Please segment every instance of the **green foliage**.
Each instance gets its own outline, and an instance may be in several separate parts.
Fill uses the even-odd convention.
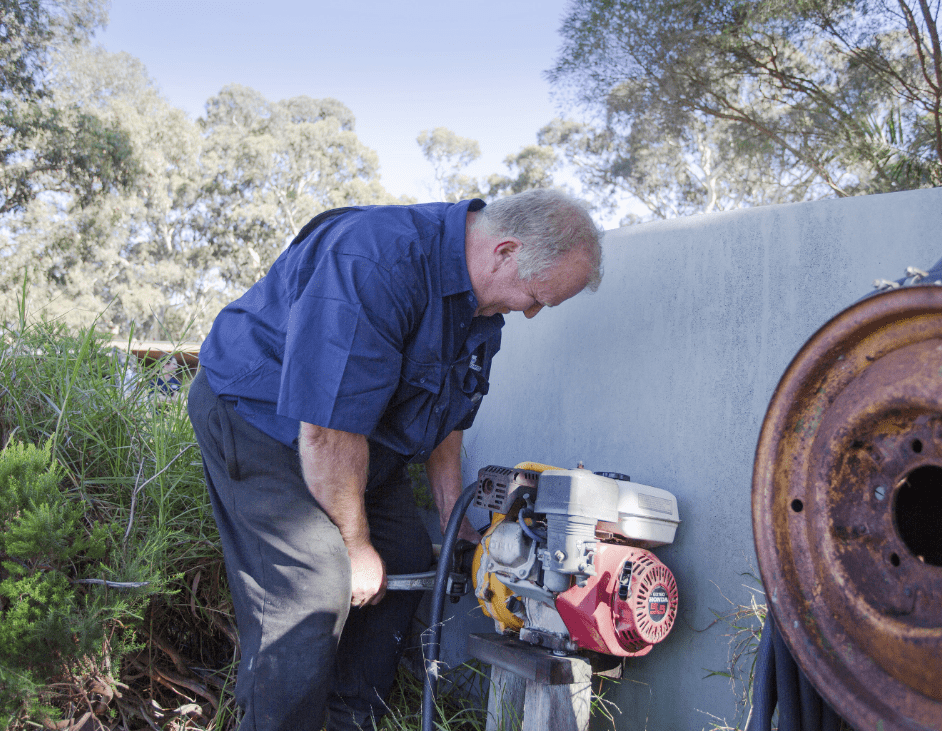
[[[199,185],[199,151],[201,143],[197,125],[159,95],[140,63],[130,56],[77,46],[61,50],[55,57],[57,98],[63,104],[83,108],[108,129],[119,127],[125,132],[130,153],[140,174],[134,184],[82,202],[77,193],[34,200],[20,215],[7,219],[8,243],[0,270],[0,291],[16,289],[27,268],[31,272],[32,302],[43,302],[46,315],[74,327],[87,326],[97,315],[100,329],[128,335],[134,328],[142,338],[163,339],[186,331],[189,322],[202,316],[212,318],[221,306],[224,294],[214,287],[206,271],[213,255],[196,229],[194,208]]]
[[[12,442],[0,454],[0,669],[0,717],[13,717],[23,709],[23,691],[58,679],[77,658],[101,653],[108,623],[126,618],[130,605],[122,598],[109,601],[97,587],[87,589],[78,581],[86,571],[94,569],[114,547],[110,531],[105,525],[83,525],[84,507],[62,487],[64,472],[51,458],[50,443],[43,448]],[[35,698],[26,697],[26,708],[35,707]]]
[[[187,331],[202,340],[219,309],[260,278],[295,233],[316,213],[336,206],[398,202],[381,187],[377,155],[358,140],[353,113],[337,100],[300,97],[272,103],[253,90],[233,84],[208,101],[204,118],[196,122],[163,99],[138,59],[89,46],[90,34],[106,20],[104,0],[0,0],[0,241],[0,322],[14,322],[13,298],[27,270],[33,272],[33,301],[44,304],[45,316],[78,329],[97,319],[100,330],[162,341]]]
[[[198,222],[200,235],[211,244],[212,266],[217,267],[221,278],[239,294],[260,278],[297,231],[317,212],[341,206],[391,203],[398,202],[380,185],[377,153],[362,145],[354,130],[354,117],[349,109],[335,99],[314,99],[302,96],[271,103],[253,89],[236,84],[227,86],[207,102],[205,116],[199,123],[204,137],[201,159],[200,203],[204,210]]]
[[[469,138],[465,138],[444,127],[439,127],[432,130],[424,130],[417,136],[417,142],[424,156],[433,166],[437,190],[437,199],[441,201],[455,202],[472,197],[481,197],[477,181],[472,177],[462,172],[465,167],[480,157],[480,148],[478,142]]]
[[[48,716],[52,707],[69,710],[69,698],[86,696],[90,686],[108,688],[118,681],[125,662],[155,673],[138,659],[141,647],[171,623],[178,638],[188,633],[187,623],[199,622],[214,626],[196,609],[211,601],[215,618],[224,618],[229,610],[221,559],[196,448],[182,397],[161,396],[154,388],[155,377],[165,374],[165,362],[143,365],[106,345],[106,339],[92,330],[70,332],[62,324],[28,323],[26,304],[21,303],[18,328],[5,330],[0,345],[0,440],[6,447],[0,454],[0,708],[15,729]],[[212,631],[200,641],[204,648],[220,641],[226,646],[223,665],[231,661],[231,640],[210,640]],[[186,591],[186,613],[178,612],[174,596]],[[159,643],[145,654],[154,661],[163,652]],[[136,703],[134,686],[124,689],[128,704]],[[197,592],[198,580],[206,576],[205,591]],[[111,703],[124,702],[112,693]],[[200,656],[192,664],[207,664]]]
[[[538,188],[555,188],[554,175],[562,164],[556,151],[542,139],[542,135],[538,133],[538,144],[525,146],[517,153],[504,159],[504,163],[512,175],[507,176],[494,174],[488,177],[488,197],[493,198],[502,195],[510,195]]]
[[[434,725],[438,731],[483,731],[487,726],[487,699],[489,666],[473,660],[458,666],[444,671],[439,679],[439,691],[435,706]],[[387,703],[388,712],[377,726],[377,731],[422,731],[421,712],[423,685],[420,675],[414,674],[402,663],[397,672],[394,685]],[[597,676],[593,680],[591,707],[592,727],[599,729],[616,729],[615,712],[620,712],[616,705],[605,697],[607,679]],[[515,731],[521,727],[518,723],[509,728],[501,724],[499,731]]]
[[[92,31],[105,21],[104,7],[97,1],[70,0],[48,3],[37,0],[1,0],[0,5],[0,133],[0,214],[23,211],[43,191],[64,192],[74,196],[76,205],[85,206],[106,192],[129,188],[136,179],[138,171],[126,132],[117,123],[107,124],[77,105],[61,102],[46,78],[53,49],[88,40]]]
[[[447,128],[440,127],[431,131],[425,130],[417,136],[417,142],[425,157],[433,165],[438,200],[454,202],[473,197],[489,199],[513,194],[536,188],[549,188],[555,186],[553,175],[560,169],[560,158],[555,149],[540,139],[538,144],[525,146],[517,153],[505,158],[504,163],[510,174],[493,174],[484,179],[478,179],[462,171],[481,155],[477,141],[459,136]]]
[[[0,99],[17,98],[34,101],[46,96],[45,80],[49,50],[56,46],[88,41],[91,33],[106,22],[106,6],[97,0],[60,0],[56,2],[45,2],[41,0],[0,0],[0,94]]]
[[[417,506],[422,509],[429,510],[434,510],[436,508],[424,464],[408,464],[408,470],[412,485],[413,497]]]
[[[38,78],[41,68],[42,52],[49,39],[50,33],[39,0],[3,0],[0,4],[0,27],[4,43],[0,44],[0,93],[13,94],[34,98],[40,94]]]
[[[13,668],[0,664],[0,728],[7,729],[15,727],[16,720],[20,717],[33,717],[56,718],[60,715],[56,709],[42,703],[41,699],[44,683],[36,681],[32,674],[20,672]]]
[[[484,731],[486,718],[483,712],[485,694],[484,675],[477,663],[460,666],[444,672],[439,681],[439,693],[436,699],[435,718],[435,727],[443,731]],[[422,678],[406,669],[405,665],[400,665],[396,675],[395,682],[387,703],[388,711],[377,727],[378,731],[421,731],[421,712],[423,688]]]
[[[558,91],[586,109],[592,118],[560,140],[568,160],[579,167],[584,184],[605,199],[624,191],[637,196],[658,217],[758,204],[909,189],[938,183],[942,167],[942,86],[938,20],[939,2],[885,2],[881,0],[805,0],[796,3],[674,0],[634,3],[623,0],[577,0],[562,25],[563,47],[549,78]]]

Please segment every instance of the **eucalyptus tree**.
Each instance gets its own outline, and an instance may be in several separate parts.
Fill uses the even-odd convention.
[[[444,127],[439,127],[432,130],[423,130],[417,137],[417,142],[424,156],[433,167],[437,190],[438,200],[452,202],[474,197],[482,197],[479,181],[462,170],[481,156],[479,143],[475,140],[463,137]]]
[[[585,107],[595,123],[556,130],[569,159],[583,163],[587,181],[606,193],[630,191],[646,202],[657,216],[749,204],[888,191],[942,184],[942,51],[939,40],[939,0],[758,0],[648,0],[574,0],[562,27],[563,47],[548,77],[562,96]]]
[[[510,175],[494,174],[488,177],[488,197],[491,198],[514,194],[536,188],[551,188],[557,185],[554,177],[561,167],[561,161],[556,150],[538,134],[538,143],[524,146],[517,153],[506,156],[504,163]]]
[[[353,113],[339,101],[302,96],[271,103],[255,90],[239,85],[230,85],[207,102],[205,115],[200,121],[204,142],[201,165],[204,182],[201,199],[201,233],[213,258],[211,263],[224,286],[239,291],[260,278],[284,247],[312,216],[323,210],[342,206],[400,202],[386,192],[380,182],[378,156],[357,138]]]
[[[494,173],[482,179],[478,179],[464,172],[465,167],[480,157],[480,147],[476,140],[462,137],[447,128],[440,127],[431,131],[425,130],[418,135],[417,142],[424,156],[433,166],[439,200],[453,202],[473,197],[491,199],[535,188],[554,186],[553,174],[560,168],[560,159],[555,149],[542,143],[524,146],[517,153],[506,156],[504,162],[509,174]]]
[[[94,30],[106,21],[106,3],[102,0],[0,0],[0,216],[20,211],[42,191],[55,191],[74,195],[77,204],[85,205],[97,196],[116,188],[127,188],[133,183],[136,167],[126,134],[120,126],[106,123],[87,110],[67,103],[54,94],[49,82],[52,55],[58,50],[86,43]]]
[[[43,304],[45,314],[75,324],[86,324],[97,316],[100,328],[125,336],[133,330],[139,338],[180,337],[191,321],[198,324],[194,336],[199,338],[199,326],[218,309],[220,296],[212,271],[208,271],[200,233],[192,224],[202,182],[198,163],[202,142],[197,125],[158,93],[140,61],[126,54],[112,54],[85,46],[68,46],[57,55],[50,80],[58,101],[86,111],[107,126],[120,126],[132,151],[138,172],[134,187],[113,191],[77,206],[75,194],[41,195],[25,206],[22,213],[6,222],[7,244],[0,273],[0,287],[11,293],[26,274],[33,304]]]
[[[594,126],[569,119],[556,119],[540,130],[539,137],[543,144],[561,155],[569,169],[582,185],[582,195],[598,208],[611,214],[624,204],[626,194],[647,208],[648,215],[630,214],[623,219],[623,224],[647,218],[670,218],[761,205],[799,201],[807,198],[815,175],[803,168],[774,163],[775,151],[769,144],[744,144],[744,131],[727,122],[708,119],[691,120],[684,129],[670,133],[664,125],[652,121],[634,126],[631,133],[621,135],[610,126]]]
[[[304,223],[321,210],[346,205],[396,202],[380,185],[376,155],[356,139],[353,114],[337,100],[300,97],[272,104],[246,87],[227,87],[207,103],[205,118],[195,122],[157,93],[142,64],[131,56],[74,46],[61,53],[53,79],[57,97],[125,130],[140,173],[133,189],[115,191],[78,206],[74,195],[44,195],[32,201],[0,231],[0,291],[7,291],[7,319],[24,272],[30,272],[32,302],[43,302],[46,315],[83,325],[98,316],[99,327],[124,336],[171,339],[187,336],[200,341],[221,306],[256,281]]]

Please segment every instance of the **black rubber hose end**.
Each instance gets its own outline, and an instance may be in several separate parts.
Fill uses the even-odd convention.
[[[422,710],[422,731],[434,731],[435,698],[437,693],[438,675],[442,621],[448,577],[451,570],[453,552],[461,522],[476,493],[477,481],[465,488],[452,510],[445,532],[438,564],[431,602],[431,612],[429,628],[423,632],[423,650],[425,674],[423,689]]]

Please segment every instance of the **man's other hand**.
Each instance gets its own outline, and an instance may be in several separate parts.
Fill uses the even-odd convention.
[[[358,608],[379,603],[385,593],[387,584],[385,564],[372,545],[367,544],[360,548],[352,550],[348,549],[351,566],[351,605]]]
[[[481,539],[481,534],[475,529],[472,526],[468,519],[464,518],[459,528],[457,539],[462,539],[470,542],[474,544],[480,543]],[[442,532],[444,533],[444,528]]]

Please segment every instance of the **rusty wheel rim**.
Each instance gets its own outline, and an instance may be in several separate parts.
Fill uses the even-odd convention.
[[[835,710],[858,729],[942,729],[942,287],[911,287],[884,293],[853,305],[821,328],[796,355],[774,393],[759,437],[753,479],[753,526],[761,574],[773,616],[800,667]]]

